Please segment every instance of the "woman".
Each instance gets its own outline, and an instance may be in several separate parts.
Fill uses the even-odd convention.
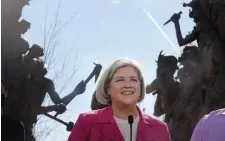
[[[100,80],[96,90],[96,97],[99,103],[109,105],[109,106],[105,108],[84,113],[80,114],[77,121],[74,126],[68,140],[71,141],[136,141],[171,141],[166,124],[147,115],[141,112],[141,110],[137,107],[137,103],[143,101],[145,93],[145,89],[143,77],[139,67],[135,61],[127,59],[119,59],[112,64],[104,73]],[[132,128],[131,129],[128,120],[128,115],[131,123]]]

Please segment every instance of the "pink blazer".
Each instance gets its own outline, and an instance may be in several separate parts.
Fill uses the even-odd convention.
[[[70,135],[68,141],[125,141],[117,126],[112,114],[112,107],[110,106],[103,109],[93,111],[80,114],[77,121],[76,122]],[[136,141],[171,141],[171,139],[166,124],[159,120],[153,118],[141,112],[139,108],[138,108],[140,119],[140,120],[138,124],[138,128]]]

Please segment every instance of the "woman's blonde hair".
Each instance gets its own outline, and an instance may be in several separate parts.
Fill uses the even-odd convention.
[[[140,81],[141,87],[141,92],[140,97],[138,101],[139,102],[140,102],[144,99],[145,93],[145,86],[142,73],[140,69],[139,64],[134,60],[133,60],[126,58],[122,58],[117,60],[108,67],[103,74],[100,79],[97,86],[96,91],[96,98],[99,103],[103,104],[107,104],[107,105],[111,104],[110,94],[109,96],[108,91],[108,87],[115,72],[119,69],[123,67],[129,66],[134,68],[137,72]]]

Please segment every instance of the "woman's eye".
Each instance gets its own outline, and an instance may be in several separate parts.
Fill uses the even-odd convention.
[[[130,79],[133,81],[137,82],[139,80],[135,79]]]
[[[124,80],[121,79],[117,79],[119,80],[116,80],[116,82],[120,82]]]

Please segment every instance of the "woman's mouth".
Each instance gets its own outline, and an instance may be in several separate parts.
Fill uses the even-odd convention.
[[[132,91],[124,91],[120,93],[123,95],[131,95],[135,93]]]

